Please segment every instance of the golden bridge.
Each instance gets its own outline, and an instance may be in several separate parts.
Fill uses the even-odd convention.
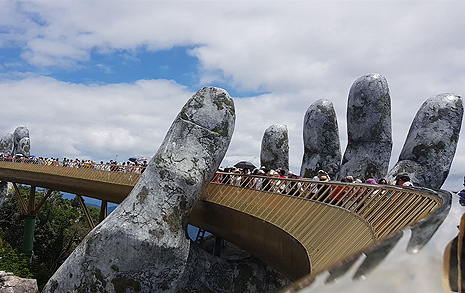
[[[395,186],[312,181],[304,179],[292,179],[223,173],[218,172],[201,196],[190,216],[190,224],[225,239],[255,256],[282,273],[293,281],[306,276],[311,278],[328,269],[333,265],[362,250],[375,245],[384,238],[416,222],[439,208],[443,203],[441,198],[435,191],[417,188],[406,188]],[[106,215],[106,202],[121,203],[142,175],[132,172],[103,170],[105,165],[95,165],[78,168],[0,161],[0,180],[4,182],[12,182],[16,189],[23,213],[31,215],[36,214],[52,190],[74,193],[82,200],[82,195],[102,200],[102,215]],[[20,195],[16,184],[26,184],[32,187],[27,202]],[[48,193],[39,203],[35,202],[35,187],[50,189]]]

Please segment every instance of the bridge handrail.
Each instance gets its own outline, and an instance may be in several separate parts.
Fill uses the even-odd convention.
[[[346,183],[332,181],[326,182],[312,180],[305,178],[295,179],[244,174],[217,172],[212,180],[214,183],[230,185],[243,188],[251,188],[266,192],[278,193],[282,195],[299,197],[344,209],[365,219],[372,227],[378,239],[402,228],[414,222],[438,208],[442,204],[440,198],[423,190],[412,188],[389,185],[382,185]],[[145,166],[126,166],[106,164],[94,164],[87,162],[63,162],[56,160],[41,160],[37,158],[29,158],[23,157],[19,158],[0,156],[0,161],[83,169],[113,172],[139,174],[143,173]],[[130,176],[128,180],[134,184],[137,179]]]
[[[243,188],[251,188],[266,192],[278,193],[282,195],[299,197],[344,209],[365,219],[372,227],[377,238],[381,238],[414,222],[438,208],[442,204],[440,198],[423,190],[413,188],[388,185],[382,185],[346,183],[332,181],[326,182],[312,180],[305,178],[295,179],[244,174],[217,172],[212,180],[213,183],[231,185]],[[23,157],[19,158],[0,156],[0,161],[83,169],[111,172],[139,174],[143,173],[145,166],[128,166],[105,164],[94,164],[86,162],[63,162],[56,160],[41,160],[37,158],[29,158]],[[131,178],[125,180],[134,184],[138,178]]]
[[[217,184],[232,185],[238,187],[255,189],[265,192],[279,193],[284,196],[298,197],[323,204],[343,209],[364,219],[372,228],[378,240],[415,222],[432,212],[442,205],[442,199],[430,191],[413,187],[404,187],[392,185],[380,185],[357,183],[347,183],[332,181],[326,182],[310,180],[305,178],[297,179],[217,172],[212,181]]]
[[[231,185],[243,188],[251,188],[266,192],[278,193],[282,195],[299,197],[344,209],[365,219],[372,227],[377,238],[381,238],[414,222],[438,208],[441,204],[441,199],[433,194],[428,194],[424,190],[420,191],[416,188],[412,188],[389,185],[382,185],[347,183],[331,181],[327,182],[316,181],[305,178],[297,179],[231,173],[217,172],[212,181],[215,183]],[[113,172],[142,174],[146,167],[140,166],[126,166],[106,164],[94,164],[87,162],[63,162],[56,160],[41,160],[37,158],[15,158],[0,156],[0,161],[32,164]],[[132,182],[137,178],[130,177]]]
[[[142,174],[147,166],[139,165],[125,165],[105,164],[101,164],[89,162],[80,162],[72,161],[66,162],[57,160],[53,160],[49,159],[48,160],[40,159],[36,157],[32,158],[24,157],[16,157],[6,156],[0,155],[0,161],[30,164],[63,167],[75,168],[92,169],[106,171],[127,173],[131,173]]]

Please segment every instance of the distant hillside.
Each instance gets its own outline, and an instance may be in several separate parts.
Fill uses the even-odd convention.
[[[109,203],[108,204],[108,214],[109,214],[118,206],[117,204]],[[88,202],[87,203],[87,199],[85,199],[85,203],[87,206],[91,206],[96,207],[100,209],[100,203]]]
[[[86,205],[96,207],[100,209],[101,205],[101,200],[83,196],[84,202]],[[64,192],[62,192],[63,194],[63,198],[71,200],[75,198],[75,194],[68,193]],[[114,203],[108,203],[108,214],[110,214],[118,205]]]

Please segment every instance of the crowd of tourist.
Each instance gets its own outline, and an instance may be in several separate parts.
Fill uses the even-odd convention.
[[[365,182],[352,176],[346,176],[340,180],[343,184],[318,184],[318,182],[331,182],[331,178],[327,172],[323,170],[319,170],[316,176],[312,178],[300,178],[300,176],[290,171],[286,172],[281,168],[274,170],[266,167],[258,168],[253,170],[230,167],[220,169],[214,181],[218,183],[244,187],[302,197],[321,200],[335,204],[342,199],[350,197],[355,198],[360,201],[363,197],[364,192],[369,189],[361,187],[355,189],[350,187],[352,183],[362,183],[376,185],[391,185],[391,182],[387,182],[384,178],[377,180],[370,178],[366,179]],[[413,186],[408,175],[404,174],[400,174],[395,180],[394,185],[405,186]],[[281,180],[283,179],[301,179],[299,180]],[[390,193],[386,193],[387,198]],[[249,175],[258,175],[256,176],[247,176]]]
[[[301,177],[292,172],[288,172],[287,177],[285,169],[279,168],[275,170],[269,168],[263,167],[259,169],[257,168],[253,170],[230,167],[218,170],[223,173],[221,173],[215,178],[216,182],[220,183],[252,188],[259,190],[277,192],[289,192],[293,189],[297,190],[301,185],[301,183],[297,181],[285,181],[279,180],[284,178],[297,179]],[[257,175],[252,177],[243,175]]]
[[[133,162],[128,160],[127,162],[118,162],[115,160],[111,160],[106,162],[102,161],[98,163],[92,160],[74,158],[76,159],[71,159],[63,158],[60,162],[59,158],[46,158],[42,157],[32,156],[27,157],[19,154],[19,155],[12,156],[11,154],[6,153],[0,153],[0,161],[4,161],[13,162],[34,164],[54,166],[77,168],[83,168],[117,172],[132,173],[142,174],[147,166],[148,165],[147,160],[140,162],[137,161]]]
[[[253,170],[231,167],[224,168],[220,168],[219,171],[222,172],[234,174],[235,182],[229,182],[230,184],[235,185],[240,185],[238,178],[241,178],[240,174],[247,175],[256,175],[272,177],[295,179],[308,179],[306,178],[302,178],[298,175],[290,171],[286,172],[283,168],[279,168],[275,170],[266,167],[256,168]],[[366,179],[364,183],[369,184],[395,185],[404,186],[413,186],[413,184],[410,180],[410,177],[406,174],[399,174],[396,178],[394,183],[388,182],[386,179],[382,178],[377,181],[373,178]],[[311,179],[314,181],[320,181],[327,182],[331,181],[331,178],[327,172],[323,170],[319,170],[317,174]],[[341,179],[340,181],[346,183],[363,183],[362,180],[349,175]]]
[[[228,167],[219,169],[220,175],[215,177],[215,181],[225,184],[253,188],[260,190],[278,192],[286,192],[295,191],[292,193],[299,193],[302,183],[298,181],[280,180],[278,179],[298,179],[309,180],[308,178],[302,178],[298,175],[290,171],[286,172],[283,168],[273,169],[265,167],[252,169],[243,168]],[[5,161],[65,167],[78,168],[87,168],[108,171],[142,174],[147,166],[147,160],[137,161],[118,162],[114,159],[106,162],[102,161],[98,163],[92,160],[84,159],[70,159],[64,158],[61,161],[57,158],[48,158],[32,156],[27,157],[19,154],[14,156],[8,153],[0,153],[0,161]],[[404,186],[413,186],[408,175],[401,174],[396,177],[394,184]],[[319,170],[316,176],[310,180],[314,181],[328,182],[332,180],[325,170]],[[377,181],[371,177],[365,180],[365,184],[380,184],[389,185],[392,183],[383,178]],[[363,181],[352,176],[346,176],[340,180],[345,183],[363,183]],[[322,193],[328,186],[323,184],[312,189],[312,193]],[[258,175],[252,177],[243,175]]]

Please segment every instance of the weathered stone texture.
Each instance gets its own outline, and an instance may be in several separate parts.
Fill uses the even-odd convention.
[[[221,293],[232,292],[276,292],[285,286],[290,284],[289,280],[263,263],[252,257],[231,261],[216,257],[206,252],[197,246],[191,245],[191,252],[189,253],[188,268],[192,268],[190,274],[184,274],[185,279],[184,282],[186,286],[182,292],[198,292],[199,290],[205,292],[217,292]]]
[[[8,200],[6,196],[8,191],[8,182],[0,181],[0,209],[7,201]]]
[[[388,179],[394,181],[397,174],[404,173],[408,173],[414,185],[430,188],[440,188],[448,176],[451,164],[455,154],[461,128],[463,113],[463,105],[461,97],[453,94],[440,94],[425,101],[417,113],[412,123],[397,164],[389,172]]]
[[[20,154],[25,156],[29,156],[30,154],[30,145],[29,130],[24,126],[18,126],[15,130],[13,134],[13,146],[12,155]]]
[[[16,276],[12,273],[8,273],[4,271],[0,271],[0,292],[5,293],[34,293],[38,292],[37,280],[33,279],[29,279],[21,278]]]
[[[262,140],[261,149],[260,160],[261,166],[273,169],[281,168],[286,171],[290,170],[289,169],[289,143],[287,125],[275,124],[267,128],[264,133]]]
[[[308,178],[313,178],[320,169],[327,171],[331,178],[335,178],[335,175],[339,172],[341,160],[341,154],[338,127],[336,114],[332,102],[328,100],[320,99],[311,105],[307,110],[304,120],[303,131],[304,153],[301,167],[300,176]]]
[[[88,234],[84,240],[57,271],[46,285],[45,292],[63,292],[67,291],[96,292],[139,292],[182,291],[192,269],[187,266],[191,242],[186,238],[185,229],[191,209],[214,174],[226,153],[234,128],[235,115],[233,101],[225,90],[209,87],[198,91],[185,105],[173,123],[160,147],[137,184],[128,196],[109,217]]]
[[[384,177],[388,170],[392,148],[391,125],[391,104],[389,90],[386,79],[381,74],[368,74],[357,79],[352,86],[349,93],[347,111],[348,139],[348,144],[344,154],[338,178],[342,178],[348,175],[364,180],[368,178],[377,178]]]
[[[9,132],[7,132],[0,140],[0,153],[5,153],[9,152],[11,153],[13,149],[13,133]]]

